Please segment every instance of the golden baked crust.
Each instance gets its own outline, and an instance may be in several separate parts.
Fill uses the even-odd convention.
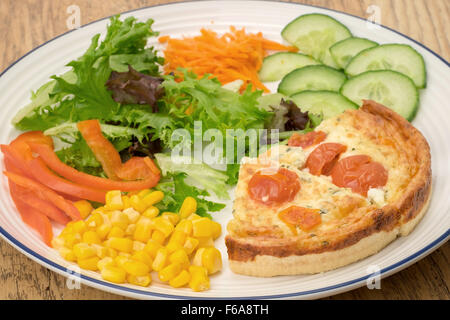
[[[369,154],[374,160],[382,163],[389,170],[389,178],[386,187],[386,203],[380,207],[368,202],[364,205],[349,206],[351,211],[340,217],[333,213],[333,219],[311,232],[290,233],[286,229],[270,220],[268,210],[260,208],[244,195],[236,198],[234,209],[234,219],[229,222],[228,229],[229,233],[225,239],[231,268],[234,272],[258,276],[265,276],[321,272],[354,262],[378,251],[398,236],[407,235],[423,216],[431,191],[431,159],[428,143],[420,132],[399,115],[387,108],[372,101],[365,101],[360,109],[348,111],[321,125],[320,130],[326,131],[331,141],[338,136],[332,134],[345,127],[345,137],[350,152]],[[245,178],[251,173],[247,172],[251,165],[241,165],[240,180],[237,191],[246,188]],[[356,198],[342,191],[342,196],[333,200],[339,202],[337,207],[341,207],[346,201],[355,202]],[[353,148],[350,148],[355,141],[364,141]]]

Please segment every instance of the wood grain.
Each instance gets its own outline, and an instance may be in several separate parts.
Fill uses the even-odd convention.
[[[66,23],[68,17],[67,8],[71,5],[78,5],[81,11],[81,25],[101,18],[129,10],[158,4],[181,1],[119,0],[112,1],[91,0],[0,0],[0,72],[27,52],[48,40],[68,30]],[[342,11],[365,18],[369,16],[367,9],[370,5],[377,5],[381,11],[381,24],[403,33],[427,46],[448,61],[450,57],[450,24],[450,1],[444,0],[305,0],[301,1],[290,1],[324,7]],[[124,298],[82,285],[80,290],[67,288],[65,278],[40,266],[17,251],[4,240],[0,240],[0,299],[126,299]],[[412,266],[381,281],[381,290],[362,288],[334,296],[327,299],[450,299],[449,285],[450,281],[450,242]]]

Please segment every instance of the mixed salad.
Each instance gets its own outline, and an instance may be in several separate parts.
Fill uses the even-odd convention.
[[[141,23],[135,18],[112,17],[104,37],[94,36],[89,47],[81,57],[67,64],[70,70],[63,74],[54,76],[31,95],[31,102],[17,113],[11,123],[23,133],[9,144],[1,146],[12,198],[23,220],[40,234],[45,242],[59,251],[66,260],[78,263],[82,268],[101,272],[103,278],[109,281],[147,286],[151,283],[150,271],[157,271],[159,278],[175,287],[188,285],[197,292],[209,288],[208,276],[221,270],[221,256],[213,243],[222,231],[211,214],[226,207],[220,200],[229,199],[229,189],[237,183],[240,159],[254,147],[245,132],[258,129],[266,137],[257,141],[257,148],[262,150],[276,143],[286,144],[289,139],[311,131],[324,119],[349,109],[357,109],[363,99],[373,99],[390,107],[411,121],[418,108],[418,88],[425,88],[426,76],[423,58],[410,46],[398,44],[379,45],[371,40],[353,37],[348,28],[329,16],[313,14],[300,16],[283,29],[282,36],[290,46],[265,39],[261,33],[253,34],[231,27],[229,32],[221,36],[203,28],[199,36],[175,39],[165,36],[158,39],[167,46],[163,53],[147,46],[148,39],[159,35],[152,29],[153,19]],[[215,143],[214,139],[197,143],[196,136],[203,137],[210,130],[233,142],[231,148],[222,149],[216,166],[197,157],[194,150],[202,152]],[[270,94],[264,83],[280,80],[277,92]],[[53,237],[52,221],[66,226],[59,236]],[[189,151],[174,157],[174,149]],[[245,134],[230,134],[230,129],[237,130]]]

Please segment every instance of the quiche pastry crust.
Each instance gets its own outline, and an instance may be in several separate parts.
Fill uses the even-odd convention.
[[[245,212],[245,208],[252,208],[250,199],[236,198],[234,218],[228,225],[228,234],[225,239],[228,251],[229,265],[233,272],[249,275],[266,277],[270,276],[317,273],[337,268],[359,260],[376,253],[398,237],[408,235],[414,228],[424,215],[431,195],[431,158],[428,143],[421,133],[402,117],[389,109],[372,101],[365,100],[361,109],[348,111],[332,120],[338,125],[348,126],[349,136],[360,135],[361,141],[366,140],[377,147],[375,158],[388,168],[390,181],[388,180],[386,205],[379,207],[370,204],[357,206],[340,220],[335,220],[331,227],[322,226],[310,232],[301,232],[295,235],[270,225],[270,220],[262,219],[263,223],[255,226],[253,222],[245,221],[246,217],[252,217],[252,212]],[[246,175],[240,172],[240,180]]]

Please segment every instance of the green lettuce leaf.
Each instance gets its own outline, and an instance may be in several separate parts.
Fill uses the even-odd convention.
[[[206,190],[192,186],[186,183],[185,180],[187,176],[185,173],[179,173],[177,174],[169,174],[165,176],[155,188],[165,193],[164,199],[156,205],[161,211],[177,212],[178,213],[185,198],[189,196],[195,198],[197,202],[197,207],[196,214],[200,215],[200,216],[212,218],[209,212],[216,212],[222,210],[225,206],[225,204],[210,201],[204,198],[210,195]]]
[[[100,42],[100,33],[94,36],[88,49],[79,59],[70,62],[67,66],[71,67],[70,71],[60,76],[52,76],[52,80],[46,83],[32,95],[31,102],[17,113],[12,122],[19,130],[46,130],[52,127],[57,126],[65,122],[75,122],[90,119],[98,119],[104,122],[109,121],[119,111],[120,105],[112,99],[110,91],[105,87],[105,83],[108,79],[112,71],[121,70],[127,62],[134,68],[144,73],[155,76],[159,75],[159,67],[163,60],[157,56],[153,48],[145,48],[149,37],[157,35],[152,29],[153,20],[149,19],[145,22],[137,22],[137,18],[129,17],[121,21],[119,16],[111,17],[104,40]]]
[[[161,170],[163,176],[170,174],[176,174],[183,173],[187,175],[187,182],[191,185],[201,186],[203,189],[210,190],[216,194],[220,199],[229,199],[227,184],[228,176],[224,172],[214,169],[203,163],[199,164],[193,163],[193,159],[180,156],[178,157],[173,157],[169,154],[157,153],[155,156],[157,163]]]

